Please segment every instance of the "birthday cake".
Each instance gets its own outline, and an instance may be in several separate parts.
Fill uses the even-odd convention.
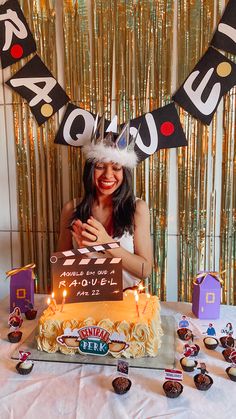
[[[75,353],[105,355],[109,352],[113,357],[138,358],[147,356],[154,357],[157,355],[161,344],[162,331],[160,317],[160,306],[158,298],[155,295],[150,297],[143,293],[139,294],[138,303],[135,300],[135,293],[130,290],[125,292],[121,301],[106,301],[65,304],[62,311],[60,305],[57,306],[56,310],[49,307],[45,310],[39,320],[39,333],[37,337],[37,344],[38,350],[50,353],[60,352],[67,355],[74,355]]]

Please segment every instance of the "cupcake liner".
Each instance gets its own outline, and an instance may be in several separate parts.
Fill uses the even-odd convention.
[[[226,371],[228,376],[230,379],[231,380],[235,382],[236,382],[236,376],[229,373],[229,371],[231,367],[227,367],[225,371]]]
[[[210,379],[210,383],[207,384],[203,383],[199,383],[197,380],[197,376],[198,378],[200,374],[198,374],[194,376],[194,382],[197,389],[201,391],[206,391],[211,387],[213,383],[213,379],[208,375],[204,375]]]
[[[37,310],[29,310],[25,312],[25,316],[27,320],[33,320],[35,319],[37,314]]]
[[[21,366],[22,362],[19,362],[16,366],[16,370],[17,370],[19,374],[23,375],[27,375],[28,374],[32,371],[33,367],[34,363],[33,365],[33,362],[31,367],[27,369],[25,368],[21,368]]]
[[[203,339],[204,343],[204,345],[205,345],[207,349],[212,350],[216,349],[219,343],[217,339],[215,338],[214,338],[216,342],[215,344],[207,344],[205,341],[207,338],[205,338]]]
[[[195,366],[188,366],[182,365],[182,362],[181,362],[183,358],[181,358],[180,361],[181,366],[184,371],[186,372],[190,372],[194,371],[194,370],[198,364],[198,363],[197,361],[193,361],[195,362]]]
[[[20,341],[22,337],[22,333],[21,331],[17,331],[17,335],[16,332],[12,332],[8,333],[8,340],[12,343],[16,343]]]
[[[177,389],[179,390],[175,392],[171,392],[168,388],[165,387],[168,387],[169,383],[173,383],[170,379],[169,381],[166,381],[163,385],[163,389],[165,393],[168,398],[176,398],[180,396],[180,395],[183,391],[183,385],[181,383],[177,382],[174,383],[176,384],[177,384],[179,389]]]
[[[112,381],[112,385],[116,393],[121,395],[126,393],[130,390],[132,383],[128,378],[124,377],[117,377]]]

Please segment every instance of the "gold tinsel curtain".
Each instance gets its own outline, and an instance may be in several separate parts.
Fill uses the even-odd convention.
[[[73,103],[89,111],[103,113],[110,119],[116,112],[121,122],[170,103],[174,70],[178,87],[207,49],[217,21],[222,13],[220,0],[158,0],[53,0],[20,1],[37,43],[38,53],[55,76],[59,77]],[[232,304],[235,300],[235,223],[236,191],[234,179],[235,169],[235,91],[233,88],[221,104],[211,127],[205,127],[180,108],[180,116],[189,145],[185,148],[178,149],[178,217],[179,221],[178,274],[178,295],[180,300],[190,300],[192,279],[200,269],[226,269],[224,293],[224,300]],[[83,160],[78,148],[57,146],[53,144],[60,113],[52,118],[41,129],[37,127],[27,105],[18,96],[14,95],[14,120],[17,156],[17,180],[19,204],[19,220],[21,235],[22,263],[36,261],[39,280],[38,291],[48,291],[50,287],[49,256],[55,248],[59,226],[59,218],[62,205],[65,200],[81,195],[82,191],[81,179]],[[167,263],[168,217],[168,203],[169,183],[169,150],[161,150],[139,166],[134,174],[134,184],[136,195],[146,199],[150,207],[152,235],[154,246],[154,266],[152,280],[152,290],[164,300],[166,296]],[[177,52],[173,50],[173,40],[177,36]],[[172,62],[175,53],[177,58],[177,63]],[[175,19],[177,12],[177,26]]]

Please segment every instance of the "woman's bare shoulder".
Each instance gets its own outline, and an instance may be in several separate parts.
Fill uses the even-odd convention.
[[[147,215],[149,215],[149,208],[146,202],[141,199],[137,199],[136,201],[136,205],[135,216],[140,217]]]

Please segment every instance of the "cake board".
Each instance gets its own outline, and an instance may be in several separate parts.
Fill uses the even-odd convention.
[[[30,351],[31,353],[30,359],[36,361],[40,361],[84,364],[103,365],[108,365],[112,366],[117,365],[117,359],[110,355],[102,356],[77,354],[72,356],[63,354],[59,352],[53,353],[49,353],[37,350],[37,346],[35,336],[38,334],[36,327],[29,337],[15,350],[11,356],[12,359],[19,359],[19,350]],[[176,334],[174,316],[162,316],[161,318],[161,322],[164,335],[162,337],[162,344],[159,350],[157,357],[131,358],[127,360],[130,367],[150,369],[158,369],[162,370],[166,368],[173,368],[175,365],[175,338]]]

